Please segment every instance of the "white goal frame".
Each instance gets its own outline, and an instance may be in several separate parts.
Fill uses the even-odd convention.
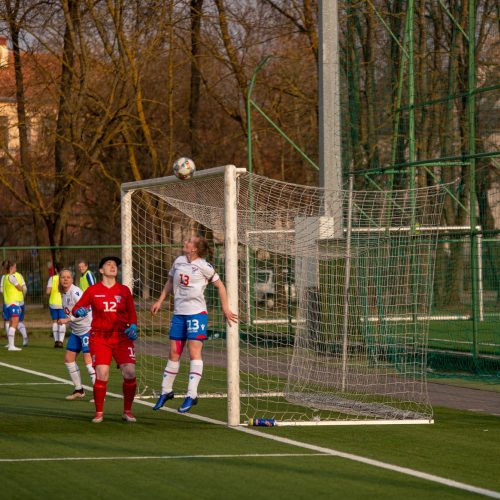
[[[225,283],[228,299],[229,308],[234,311],[238,311],[238,251],[237,218],[236,181],[239,173],[247,171],[243,168],[237,168],[233,164],[199,171],[195,174],[197,179],[205,177],[219,176],[224,173],[225,194],[224,198],[225,232]],[[131,200],[133,192],[137,189],[164,185],[165,183],[186,182],[179,179],[174,175],[160,178],[126,183],[121,184],[121,226],[122,248],[122,282],[132,290],[133,288],[132,255],[132,213]],[[240,388],[239,365],[239,327],[236,321],[230,325],[226,322],[227,356],[227,370],[228,386],[227,390],[228,410],[228,426],[240,426]]]
[[[237,181],[239,175],[248,171],[243,168],[237,168],[234,164],[195,172],[196,180],[224,175],[224,252],[225,284],[227,292],[229,309],[237,312],[239,305],[238,288],[239,284],[238,261],[238,226]],[[155,179],[124,183],[121,186],[121,225],[122,247],[122,282],[132,290],[134,286],[132,236],[132,196],[135,190],[158,187],[169,184],[190,182],[181,180],[174,176],[168,176]],[[247,425],[241,422],[240,406],[240,338],[239,323],[229,325],[226,321],[227,375],[227,417],[229,426]],[[276,425],[370,425],[393,424],[429,424],[434,422],[432,418],[412,419],[386,419],[303,421],[277,422]],[[351,199],[352,193],[352,182],[349,187],[349,211],[347,221],[348,227],[340,230],[345,236],[349,246],[352,229],[350,223],[352,207]],[[344,337],[343,350],[343,366],[347,357],[347,316],[349,312],[349,305],[346,299],[344,306],[345,318],[343,328]],[[349,286],[349,273],[351,262],[346,261],[346,272],[345,293],[347,294]],[[250,295],[249,274],[247,270],[245,291]],[[378,321],[372,318],[367,318],[368,321]],[[346,384],[342,378],[342,387]]]

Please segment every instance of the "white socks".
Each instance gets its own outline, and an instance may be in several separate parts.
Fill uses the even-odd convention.
[[[190,363],[190,369],[187,396],[194,398],[197,397],[198,386],[202,376],[203,370],[203,360],[192,360]],[[164,370],[161,391],[162,394],[166,394],[173,391],[173,384],[179,371],[180,361],[173,361],[169,360]]]
[[[16,329],[12,327],[9,327],[8,334],[8,347],[11,348],[15,347],[14,345],[14,341],[15,333]]]
[[[173,384],[177,375],[179,370],[180,362],[178,361],[174,361],[168,360],[168,361],[163,373],[163,377],[161,389],[162,394],[166,394],[173,391]]]
[[[57,323],[53,323],[52,326],[52,330],[55,343],[56,342],[63,342],[65,337],[66,327],[66,325],[60,325]]]
[[[24,340],[27,340],[28,338],[27,331],[25,326],[23,322],[19,322],[18,327],[18,329],[22,336]]]
[[[58,341],[58,337],[59,325],[56,323],[52,323],[52,330],[54,341],[56,342]]]
[[[87,369],[91,379],[92,385],[94,385],[96,379],[96,375],[95,370],[91,362],[90,364],[86,364],[86,367]]]
[[[188,388],[187,392],[187,396],[192,398],[196,398],[198,393],[197,391],[199,383],[201,379],[203,371],[203,360],[192,360],[190,363],[190,368]]]
[[[56,325],[59,327],[58,330],[58,340],[61,342],[63,342],[65,337],[66,327],[66,325],[64,324],[62,325]]]
[[[65,363],[66,366],[71,379],[74,385],[76,390],[80,390],[83,388],[82,385],[79,367],[78,366],[76,362],[72,362],[68,363]]]

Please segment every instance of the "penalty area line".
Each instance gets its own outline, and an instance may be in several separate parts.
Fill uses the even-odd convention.
[[[229,427],[226,422],[190,413],[185,413],[184,416],[197,420],[221,426],[225,426],[229,429],[289,445],[309,450],[324,455],[334,456],[409,476],[443,485],[461,490],[483,495],[492,498],[500,499],[500,492],[478,487],[432,474],[423,472],[413,469],[407,468],[349,453],[342,452],[334,449],[322,447],[315,445],[291,439],[266,433],[244,427]],[[0,366],[39,376],[71,385],[73,385],[72,382],[52,375],[0,362]],[[137,399],[136,398],[135,403],[153,407],[153,403]],[[160,411],[167,411],[179,415],[177,411],[173,409],[164,407]],[[121,394],[107,392],[107,395],[119,398],[123,398]],[[88,386],[83,386],[87,391],[92,389]]]
[[[5,462],[11,463],[18,462],[41,462],[64,461],[94,461],[117,460],[178,460],[201,459],[222,459],[235,458],[239,459],[244,458],[277,458],[300,457],[316,457],[320,456],[327,457],[331,457],[331,455],[320,453],[257,453],[253,454],[222,454],[200,455],[172,455],[150,456],[120,456],[98,457],[55,457],[11,458],[12,459],[4,458],[0,459],[0,463]]]

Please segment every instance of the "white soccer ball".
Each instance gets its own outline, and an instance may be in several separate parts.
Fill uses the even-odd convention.
[[[174,174],[181,180],[186,180],[192,178],[196,170],[196,167],[193,161],[189,158],[185,157],[181,157],[174,162],[173,167]]]

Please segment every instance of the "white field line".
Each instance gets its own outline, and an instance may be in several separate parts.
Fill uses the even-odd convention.
[[[64,461],[89,461],[122,460],[173,460],[196,459],[216,459],[239,458],[247,458],[302,457],[316,457],[320,456],[327,457],[331,457],[331,455],[320,453],[271,453],[267,454],[223,454],[201,455],[174,455],[152,456],[121,456],[99,457],[54,457],[7,459],[0,459],[0,463],[5,462],[11,463],[18,462],[41,462]]]
[[[23,383],[19,382],[21,383],[0,383],[0,386],[11,386],[38,385],[65,385],[61,382],[27,382]]]
[[[450,487],[486,496],[492,498],[500,499],[500,492],[495,491],[473,486],[468,484],[431,474],[412,469],[391,464],[357,455],[294,440],[287,438],[269,434],[245,427],[227,427],[230,429],[240,432],[301,448],[313,451],[317,453],[338,457],[395,472],[444,485]],[[0,366],[12,369],[72,385],[71,381],[67,380],[51,375],[0,362]],[[194,414],[186,413],[184,416],[197,420],[217,425],[227,426],[226,422]],[[146,406],[153,407],[153,403],[142,400],[136,400],[135,402]],[[180,415],[175,409],[163,407],[160,411],[165,411]],[[119,398],[123,395],[107,392],[107,395]],[[93,390],[88,386],[83,386],[87,390]]]

